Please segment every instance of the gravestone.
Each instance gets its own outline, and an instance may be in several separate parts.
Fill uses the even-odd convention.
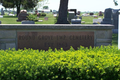
[[[79,16],[75,16],[74,19],[77,19],[78,17]]]
[[[100,18],[96,19],[93,19],[93,24],[101,23],[102,21],[102,19]]]
[[[103,24],[112,24],[111,16],[112,18],[111,14],[112,16],[112,9],[111,8],[107,8],[106,10],[105,8],[104,17],[104,18],[102,22],[100,23]]]
[[[1,20],[0,23],[1,25]]]
[[[3,15],[0,15],[0,18],[3,18]]]
[[[77,10],[75,9],[70,9],[67,11],[72,11],[76,14],[75,15],[77,14]]]
[[[74,24],[81,24],[81,19],[71,19],[71,23]]]
[[[79,19],[82,19],[82,16],[80,16]]]
[[[112,16],[113,20],[112,24],[114,25],[113,33],[118,33],[118,21],[119,11],[118,13],[119,9],[113,9],[112,12]]]
[[[94,13],[90,13],[90,15],[94,15]]]
[[[68,19],[70,22],[72,18],[73,20],[75,17],[75,13],[73,11],[69,11],[68,14]]]
[[[77,15],[80,15],[80,11],[78,11]]]
[[[59,16],[57,14],[53,14],[54,18],[55,17]]]
[[[54,9],[52,13],[54,14],[57,14],[57,11],[55,10]]]
[[[103,16],[103,12],[101,10],[99,13],[99,16]]]
[[[18,20],[16,21],[20,21],[27,20],[27,17],[28,15],[26,10],[21,10],[21,11],[18,16]]]
[[[35,24],[35,22],[33,21],[23,21],[20,23],[25,24]]]
[[[48,17],[44,17],[44,20],[48,20]]]
[[[4,12],[2,7],[1,10],[1,15],[4,15]]]
[[[119,26],[118,29],[118,48],[120,51],[120,28]],[[120,10],[119,12],[118,10],[119,16],[118,14],[119,19],[119,23],[118,23],[120,27]]]
[[[93,15],[94,18],[98,18],[98,16],[97,15]]]

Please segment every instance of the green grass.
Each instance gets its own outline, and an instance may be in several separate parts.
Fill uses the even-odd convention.
[[[112,37],[112,46],[118,47],[118,34],[113,34]]]
[[[82,19],[82,21],[85,21],[85,24],[93,24],[93,19],[104,18],[102,17],[95,18],[92,16],[83,16]]]
[[[21,22],[18,22],[15,20],[19,19],[15,16],[11,16],[6,15],[5,14],[3,18],[0,18],[1,23],[4,24],[21,24]],[[48,17],[48,20],[44,20],[44,19],[45,18],[41,16],[39,19],[39,20],[43,20],[42,22],[35,22],[35,24],[54,24],[55,23],[54,19],[55,21],[55,17],[50,13],[45,16]]]
[[[3,24],[21,24],[21,22],[18,22],[15,20],[19,19],[15,16],[11,16],[5,15],[4,16],[3,18],[0,18],[0,20],[2,23]],[[52,13],[48,13],[47,15],[46,13],[46,17],[48,17],[48,20],[46,20],[48,21],[44,20],[44,17],[40,17],[39,20],[43,20],[42,22],[35,22],[35,24],[55,24],[55,18]],[[83,21],[85,21],[85,24],[92,24],[93,23],[93,19],[98,19],[91,16],[84,17],[83,15],[82,20]],[[99,18],[103,18],[103,16],[101,17],[97,17]],[[96,13],[96,15],[97,15],[97,14]]]
[[[4,24],[20,24],[22,22],[17,22],[16,19],[17,21],[17,17],[16,16],[12,16],[4,15],[4,17],[2,18],[0,18],[1,23]]]

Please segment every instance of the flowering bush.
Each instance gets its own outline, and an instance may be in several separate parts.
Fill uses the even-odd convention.
[[[71,46],[70,50],[64,51],[61,47],[61,50],[59,50],[55,49],[54,51],[51,49],[47,50],[49,51],[41,50],[42,51],[30,49],[20,50],[20,49],[16,51],[15,49],[9,50],[0,50],[0,80],[119,80],[120,78],[120,50],[112,46],[102,47],[91,48],[91,46],[89,49],[81,46],[78,50],[74,50]]]
[[[38,21],[37,15],[31,14],[30,13],[27,17],[27,20],[34,21]]]

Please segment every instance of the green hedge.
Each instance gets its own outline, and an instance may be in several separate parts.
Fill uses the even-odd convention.
[[[89,49],[81,46],[80,49],[76,50],[74,50],[71,46],[71,49],[66,51],[64,51],[61,47],[61,50],[59,50],[55,49],[54,52],[51,48],[47,51],[41,50],[42,51],[29,49],[22,50],[18,50],[16,51],[15,49],[9,50],[0,50],[0,80],[119,80],[120,78],[120,50],[119,50],[115,47],[111,46],[103,47],[101,45],[100,49],[99,47],[93,48],[90,47]]]

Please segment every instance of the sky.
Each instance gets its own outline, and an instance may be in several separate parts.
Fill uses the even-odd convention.
[[[118,6],[115,6],[113,0],[69,0],[68,7],[68,9],[77,9],[77,11],[82,11],[80,12],[84,11],[82,12],[87,11],[103,11],[107,8],[120,9],[120,0],[118,0]],[[55,10],[59,10],[59,8],[60,0],[48,0],[48,4],[47,4],[44,6],[49,6],[49,9]],[[1,10],[1,5],[0,8]]]
[[[113,0],[69,0],[68,9],[77,9],[77,11],[103,11],[107,8],[120,9],[120,0],[118,0],[118,6],[115,6]],[[48,0],[49,2],[47,3],[50,3],[46,5],[48,5],[50,9],[55,10],[53,9],[58,10],[59,8],[59,6],[60,0]]]

